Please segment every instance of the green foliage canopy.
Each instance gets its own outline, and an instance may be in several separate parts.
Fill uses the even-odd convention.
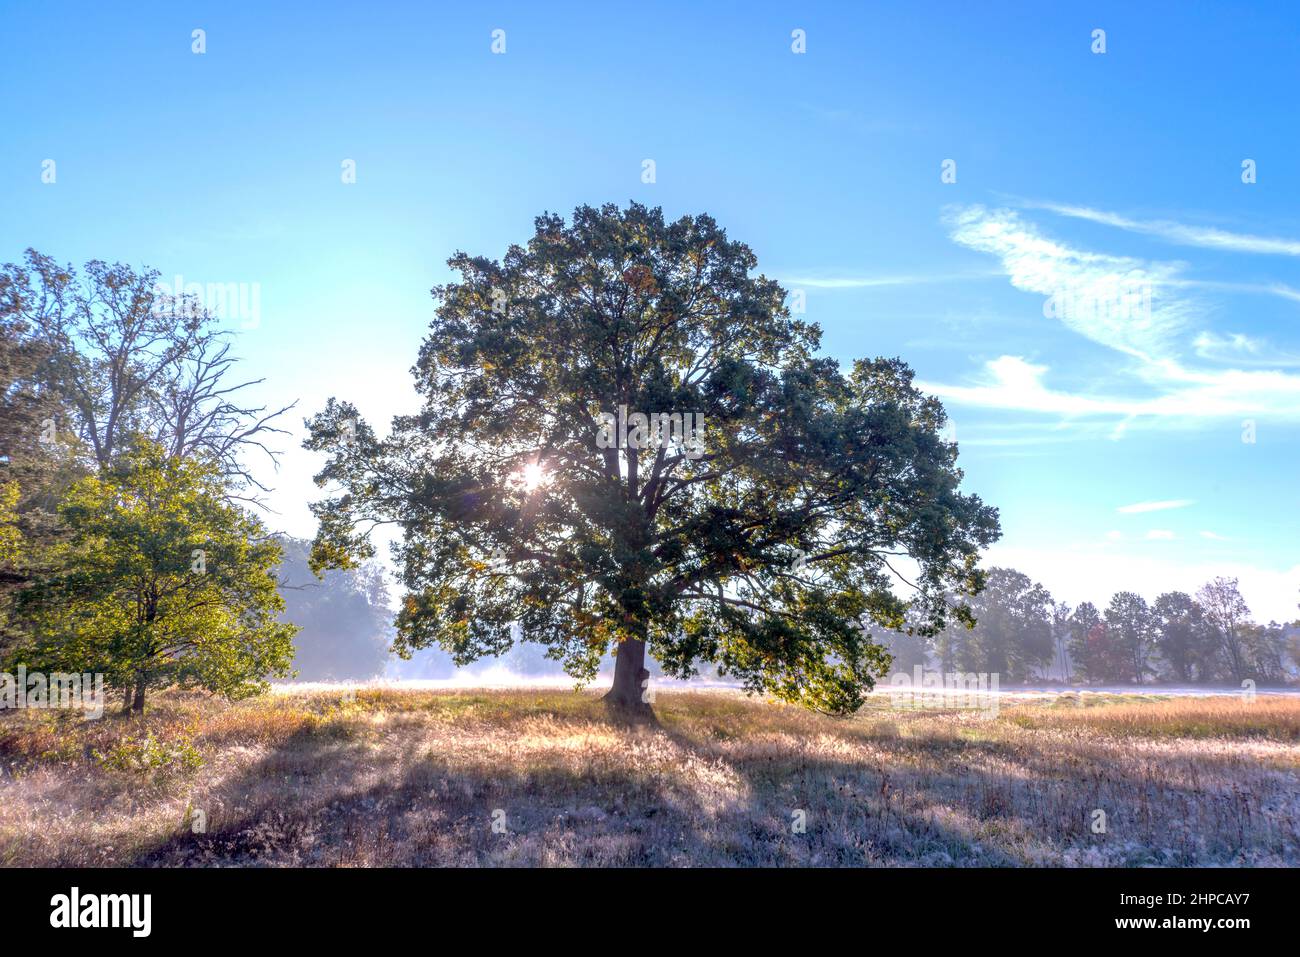
[[[266,675],[288,675],[295,626],[274,620],[283,606],[274,573],[282,551],[256,518],[226,501],[224,484],[214,465],[168,456],[159,445],[141,441],[108,470],[76,481],[65,497],[59,511],[70,532],[51,573],[21,595],[20,612],[29,618],[35,639],[17,653],[24,664],[44,671],[103,671],[107,685],[126,690],[135,709],[142,710],[146,689],[173,684],[201,687],[236,699],[264,689]]]
[[[666,223],[660,210],[635,205],[576,209],[571,223],[543,214],[528,245],[511,247],[501,262],[459,253],[449,261],[461,280],[434,289],[437,312],[413,372],[424,406],[380,438],[350,403],[333,400],[310,423],[308,447],[330,455],[317,480],[335,493],[317,505],[316,567],[344,567],[373,553],[367,533],[376,523],[397,523],[403,536],[397,554],[408,595],[398,619],[398,653],[439,644],[463,663],[510,648],[512,620],[578,678],[591,678],[608,648],[645,640],[668,674],[688,677],[701,660],[757,689],[831,713],[853,711],[889,661],[861,623],[899,628],[907,605],[892,589],[895,563],[906,555],[927,627],[938,628],[950,613],[942,592],[978,590],[977,552],[999,534],[996,510],[960,492],[955,445],[943,439],[944,409],[913,387],[911,370],[898,359],[859,360],[845,376],[835,360],[816,356],[820,330],[791,316],[778,283],[752,274],[756,257],[704,214]],[[702,416],[701,447],[601,448],[597,422],[624,406],[630,412]]]

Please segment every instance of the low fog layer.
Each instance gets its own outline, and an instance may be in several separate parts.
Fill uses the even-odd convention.
[[[394,603],[381,566],[372,561],[355,570],[326,572],[323,579],[315,578],[308,566],[309,542],[282,536],[284,556],[279,575],[286,608],[280,618],[301,627],[294,639],[296,684],[352,683],[379,680],[471,687],[512,687],[519,686],[572,687],[575,681],[554,661],[546,658],[543,646],[521,640],[504,656],[486,658],[458,669],[447,652],[435,648],[418,651],[407,661],[389,653],[393,637]],[[730,685],[710,674],[690,683],[671,681],[672,685]],[[595,684],[608,684],[614,664],[611,655]],[[654,679],[665,680],[657,662],[646,663]]]

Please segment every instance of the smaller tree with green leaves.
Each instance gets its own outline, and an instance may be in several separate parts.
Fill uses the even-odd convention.
[[[1179,682],[1206,681],[1213,679],[1216,637],[1200,605],[1187,593],[1176,591],[1160,594],[1152,609],[1157,626],[1156,642],[1168,676]]]
[[[1113,678],[1113,662],[1114,656],[1104,620],[1093,603],[1085,601],[1078,605],[1070,616],[1068,624],[1070,635],[1068,642],[1069,655],[1075,671],[1087,684],[1096,684]]]
[[[1248,675],[1258,682],[1269,684],[1282,684],[1286,675],[1284,660],[1286,644],[1284,627],[1274,621],[1267,624],[1248,623],[1242,627],[1241,639],[1248,665]]]
[[[977,623],[958,641],[956,659],[958,666],[965,671],[998,673],[1004,680],[1017,681],[1029,680],[1043,667],[1050,664],[1053,652],[1052,625],[1050,611],[1052,597],[1045,588],[1014,569],[995,567],[989,570],[986,588],[970,602]]]
[[[1153,670],[1150,661],[1155,646],[1156,620],[1147,602],[1138,594],[1128,591],[1122,591],[1115,594],[1105,612],[1105,623],[1116,654],[1116,664],[1121,680],[1131,680],[1140,685]]]
[[[36,638],[19,651],[18,662],[40,670],[103,672],[107,686],[123,691],[126,711],[143,712],[147,689],[174,685],[198,687],[236,699],[264,690],[266,676],[288,676],[292,660],[295,626],[275,619],[284,606],[274,572],[281,559],[281,547],[254,516],[228,502],[224,482],[214,465],[170,456],[157,443],[141,442],[113,467],[73,484],[59,510],[71,533],[53,573],[23,594],[19,611],[28,617]]]
[[[1235,682],[1240,682],[1248,677],[1249,665],[1247,652],[1243,646],[1242,633],[1250,618],[1250,610],[1240,593],[1238,578],[1217,577],[1210,582],[1202,586],[1196,596],[1215,635],[1224,667]]]

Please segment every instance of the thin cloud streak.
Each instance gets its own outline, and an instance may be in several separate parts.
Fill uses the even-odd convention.
[[[994,271],[971,273],[927,276],[913,275],[885,276],[866,277],[862,276],[820,277],[782,277],[777,279],[782,285],[790,287],[805,287],[823,289],[853,289],[921,285],[968,281],[978,279],[1001,278],[1001,273]]]
[[[1300,419],[1300,377],[1284,372],[1288,358],[1272,364],[1261,360],[1255,342],[1242,335],[1225,338],[1201,331],[1192,344],[1202,358],[1230,351],[1252,354],[1239,368],[1198,369],[1186,366],[1177,357],[1186,350],[1186,327],[1203,323],[1208,311],[1182,291],[1198,283],[1183,276],[1184,263],[1159,263],[1079,249],[1046,237],[1015,211],[974,206],[946,208],[944,217],[954,243],[997,256],[1012,287],[1048,296],[1044,316],[1097,343],[1129,357],[1128,367],[1120,369],[1134,380],[1136,394],[1129,396],[1053,390],[1044,381],[1051,368],[1008,353],[985,363],[983,376],[974,384],[917,383],[943,400],[970,406],[1062,416],[1067,419],[1106,417],[1121,419],[1110,437],[1120,440],[1129,426],[1145,418],[1184,427],[1190,424],[1234,417],[1272,416],[1289,421]],[[1134,287],[1150,291],[1137,310],[1115,309],[1114,291]],[[1053,308],[1053,301],[1066,303],[1070,308]]]
[[[918,382],[918,387],[942,399],[978,407],[1074,417],[1096,416],[1167,419],[1185,425],[1192,422],[1267,415],[1288,421],[1300,420],[1300,377],[1272,371],[1226,370],[1214,373],[1195,373],[1169,361],[1144,371],[1144,377],[1166,388],[1164,394],[1148,398],[1094,395],[1053,390],[1043,383],[1048,366],[1034,364],[1019,356],[1004,355],[986,363],[982,383],[966,386],[932,382]]]
[[[1195,500],[1185,499],[1178,499],[1174,500],[1150,501],[1134,503],[1116,508],[1116,512],[1123,514],[1136,514],[1183,508],[1188,507],[1195,504]]]
[[[1273,255],[1300,256],[1300,240],[1237,233],[1212,227],[1192,226],[1169,220],[1136,220],[1114,213],[1088,207],[1054,203],[1026,201],[1022,204],[1028,208],[1045,210],[1062,216],[1084,220],[1166,240],[1174,244],[1219,250]]]
[[[1011,210],[972,206],[948,208],[944,216],[954,242],[973,250],[994,255],[1001,261],[1003,272],[1015,288],[1045,296],[1043,316],[1057,319],[1069,329],[1108,347],[1142,359],[1165,353],[1172,338],[1199,315],[1195,303],[1183,296],[1164,294],[1164,290],[1181,277],[1186,267],[1182,262],[1156,263],[1133,257],[1094,253],[1051,239]]]

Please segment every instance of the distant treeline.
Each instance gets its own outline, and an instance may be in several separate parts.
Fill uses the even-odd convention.
[[[1015,569],[992,568],[985,589],[970,602],[977,622],[972,629],[956,623],[933,637],[900,632],[886,640],[895,656],[892,671],[909,671],[917,664],[951,671],[997,673],[1003,683],[1055,679],[1079,684],[1146,683],[1219,684],[1252,680],[1259,684],[1280,684],[1295,680],[1300,662],[1300,625],[1254,622],[1235,579],[1215,578],[1192,595],[1177,591],[1161,594],[1151,603],[1133,591],[1118,591],[1103,609],[1087,601],[1074,607],[1054,599],[1046,588]]]

